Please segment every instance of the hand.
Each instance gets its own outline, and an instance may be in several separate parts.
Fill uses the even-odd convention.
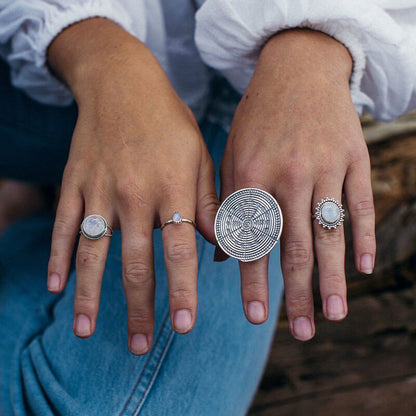
[[[115,24],[105,19],[90,19],[70,27],[55,39],[49,50],[49,62],[54,71],[70,85],[78,104],[79,114],[63,179],[60,199],[54,227],[48,273],[48,287],[51,292],[60,292],[65,286],[74,244],[82,219],[91,214],[100,214],[115,228],[122,228],[122,245],[123,283],[127,301],[129,348],[135,354],[145,354],[151,347],[154,323],[154,311],[153,228],[172,218],[174,211],[180,211],[184,218],[195,219],[199,230],[209,241],[214,241],[213,223],[218,204],[214,183],[214,168],[196,122],[191,112],[175,93],[159,64],[146,47]],[[162,234],[169,285],[170,307],[173,327],[177,332],[185,333],[191,330],[195,322],[197,306],[197,253],[194,226],[185,223],[179,226],[166,226]],[[105,237],[93,242],[81,235],[76,258],[76,289],[74,305],[74,333],[80,337],[88,337],[94,333],[99,305],[101,282],[110,239]]]
[[[350,99],[349,84],[352,62],[346,48],[335,40],[321,33],[308,30],[291,30],[277,35],[268,42],[262,52],[254,75],[236,111],[221,167],[222,189],[221,201],[235,190],[246,187],[258,187],[273,194],[282,207],[284,222],[281,246],[282,268],[284,278],[288,319],[293,336],[300,340],[307,340],[313,337],[315,331],[313,315],[312,278],[315,251],[319,268],[319,277],[324,316],[328,319],[338,321],[347,315],[347,307],[344,260],[345,248],[343,226],[329,230],[321,227],[316,220],[312,223],[311,214],[319,201],[328,196],[341,201],[344,186],[353,232],[355,260],[357,269],[366,274],[372,273],[375,255],[374,209],[370,177],[370,163],[358,116]],[[241,263],[242,299],[247,318],[254,323],[262,323],[268,316],[267,258],[250,263]]]

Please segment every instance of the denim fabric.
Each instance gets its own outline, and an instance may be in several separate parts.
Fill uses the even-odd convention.
[[[149,353],[141,357],[133,356],[127,348],[126,304],[121,277],[120,231],[113,235],[104,276],[96,333],[89,339],[79,339],[72,332],[73,305],[75,286],[75,273],[72,268],[66,290],[57,296],[46,291],[46,274],[53,217],[52,213],[39,213],[8,228],[0,237],[0,416],[98,415],[103,416],[240,416],[246,413],[262,374],[273,336],[283,289],[277,248],[272,252],[270,262],[270,317],[264,325],[251,325],[244,316],[241,302],[238,262],[230,259],[223,263],[213,263],[214,247],[197,234],[199,265],[198,293],[199,302],[196,326],[190,334],[180,335],[173,332],[169,319],[167,279],[164,264],[160,229],[154,231],[156,286],[154,345]],[[57,109],[37,104],[11,88],[5,80],[3,69],[0,78],[0,175],[49,183],[58,183],[65,161],[76,114],[76,108]],[[215,124],[206,122],[201,127],[217,169],[221,159],[227,136],[224,130]]]

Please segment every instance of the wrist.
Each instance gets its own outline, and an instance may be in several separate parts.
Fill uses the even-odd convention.
[[[101,89],[105,86],[110,86],[118,78],[128,79],[129,72],[137,72],[141,68],[148,66],[149,62],[157,62],[157,60],[144,44],[128,33],[116,23],[104,18],[93,18],[74,24],[66,29],[54,39],[48,50],[48,63],[53,72],[70,87],[77,102]]]
[[[275,72],[279,78],[286,77],[286,81],[312,78],[325,80],[330,82],[333,81],[340,84],[348,86],[352,71],[353,63],[351,56],[348,50],[344,45],[333,38],[321,32],[315,31],[308,29],[291,29],[280,33],[272,37],[265,45],[260,55],[259,66],[265,70]]]

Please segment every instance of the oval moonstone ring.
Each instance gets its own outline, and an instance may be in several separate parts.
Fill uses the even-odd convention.
[[[80,233],[90,240],[97,240],[105,236],[107,237],[111,237],[113,233],[112,234],[112,229],[108,224],[104,217],[100,215],[94,214],[86,217],[81,224],[81,228]]]
[[[319,224],[323,226],[322,227],[330,229],[332,228],[334,229],[341,225],[344,220],[345,215],[344,210],[341,203],[334,199],[326,197],[326,198],[321,200],[316,206],[315,211],[313,218],[318,220]]]
[[[243,262],[249,262],[262,258],[271,251],[278,241],[281,235],[283,222],[282,212],[279,205],[273,196],[265,191],[255,188],[245,188],[237,191],[228,196],[222,203],[217,213],[215,220],[215,235],[219,246],[226,254]]]

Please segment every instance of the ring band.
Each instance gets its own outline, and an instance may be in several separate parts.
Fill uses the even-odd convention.
[[[334,229],[341,225],[344,220],[345,215],[344,210],[342,204],[333,198],[326,197],[317,203],[314,214],[312,214],[312,218],[318,220],[319,223],[323,228]]]
[[[82,222],[80,229],[80,234],[81,234],[88,239],[93,240],[97,240],[103,237],[110,237],[113,235],[113,231],[111,227],[108,223],[105,218],[97,214],[93,214],[86,217]]]
[[[162,231],[167,225],[171,224],[175,224],[188,223],[194,226],[195,229],[196,227],[196,225],[194,221],[189,219],[183,218],[181,214],[179,212],[175,212],[172,217],[173,218],[163,223],[160,228]]]

